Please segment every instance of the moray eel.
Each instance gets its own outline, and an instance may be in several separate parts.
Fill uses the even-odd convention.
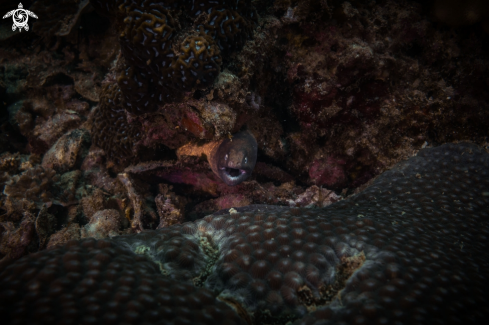
[[[257,143],[255,137],[248,131],[242,131],[229,138],[211,142],[201,146],[194,144],[188,144],[178,149],[176,154],[179,158],[183,156],[199,156],[205,154],[213,172],[225,183],[230,186],[234,186],[239,184],[249,178],[255,166],[257,157]]]

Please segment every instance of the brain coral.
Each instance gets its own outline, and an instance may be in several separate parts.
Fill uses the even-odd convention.
[[[164,229],[117,237],[112,240],[70,242],[67,246],[27,256],[7,266],[0,275],[0,311],[10,323],[21,323],[33,318],[52,323],[64,316],[69,320],[82,315],[89,321],[95,318],[128,323],[146,322],[153,325],[162,320],[175,325],[175,317],[192,317],[194,313],[201,319],[223,322],[237,317],[222,302],[234,307],[248,324],[347,324],[431,324],[454,323],[479,324],[489,316],[486,306],[489,301],[484,290],[488,286],[489,258],[488,251],[489,221],[489,154],[472,144],[450,144],[423,151],[377,178],[369,188],[359,194],[321,209],[303,209],[260,205],[219,212],[193,223],[172,226]],[[196,313],[209,308],[220,310],[205,316]]]
[[[149,0],[115,0],[109,1],[91,0],[97,11],[112,18],[116,21],[120,35],[121,50],[127,65],[122,71],[117,81],[124,93],[127,110],[134,114],[142,114],[156,110],[158,105],[177,99],[179,93],[209,86],[219,74],[223,54],[240,48],[251,35],[256,15],[250,1],[230,1],[220,0],[212,1],[198,0],[153,2]],[[179,13],[185,11],[185,16]]]

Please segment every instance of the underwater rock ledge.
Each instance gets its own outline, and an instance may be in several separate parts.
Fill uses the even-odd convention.
[[[486,287],[489,283],[489,260],[488,247],[489,227],[489,154],[478,146],[460,142],[424,150],[381,175],[363,192],[322,209],[303,209],[258,205],[222,211],[195,222],[103,240],[72,241],[61,247],[29,255],[10,264],[0,274],[0,310],[6,324],[34,323],[181,324],[287,324],[392,324],[398,322],[409,324],[457,323],[478,324],[488,316]]]

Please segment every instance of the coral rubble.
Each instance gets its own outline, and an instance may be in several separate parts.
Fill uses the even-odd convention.
[[[36,166],[27,170],[20,174],[12,177],[5,183],[4,194],[6,197],[6,206],[21,204],[16,202],[20,201],[29,200],[35,202],[39,206],[53,199],[53,195],[51,191],[54,182],[59,181],[59,175],[57,175],[55,170],[48,168],[46,169],[40,166]]]
[[[74,168],[79,168],[87,153],[90,142],[90,134],[85,130],[76,129],[60,137],[58,140],[44,156],[41,165],[45,168],[50,168],[54,169],[58,172],[62,172],[70,170]]]
[[[100,210],[93,214],[90,219],[89,223],[84,226],[81,230],[81,238],[87,238],[91,237],[94,238],[99,239],[110,236],[117,236],[121,227],[121,218],[117,210],[112,210],[109,209],[105,210]]]

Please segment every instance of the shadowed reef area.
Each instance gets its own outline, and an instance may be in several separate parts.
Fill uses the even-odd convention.
[[[489,228],[489,7],[485,1],[223,0],[43,0],[19,2],[7,0],[0,3],[0,14],[13,13],[0,22],[0,323],[15,324],[365,324],[481,324],[488,318]],[[27,27],[20,32],[16,22],[28,17]],[[36,14],[24,17],[24,9]]]

